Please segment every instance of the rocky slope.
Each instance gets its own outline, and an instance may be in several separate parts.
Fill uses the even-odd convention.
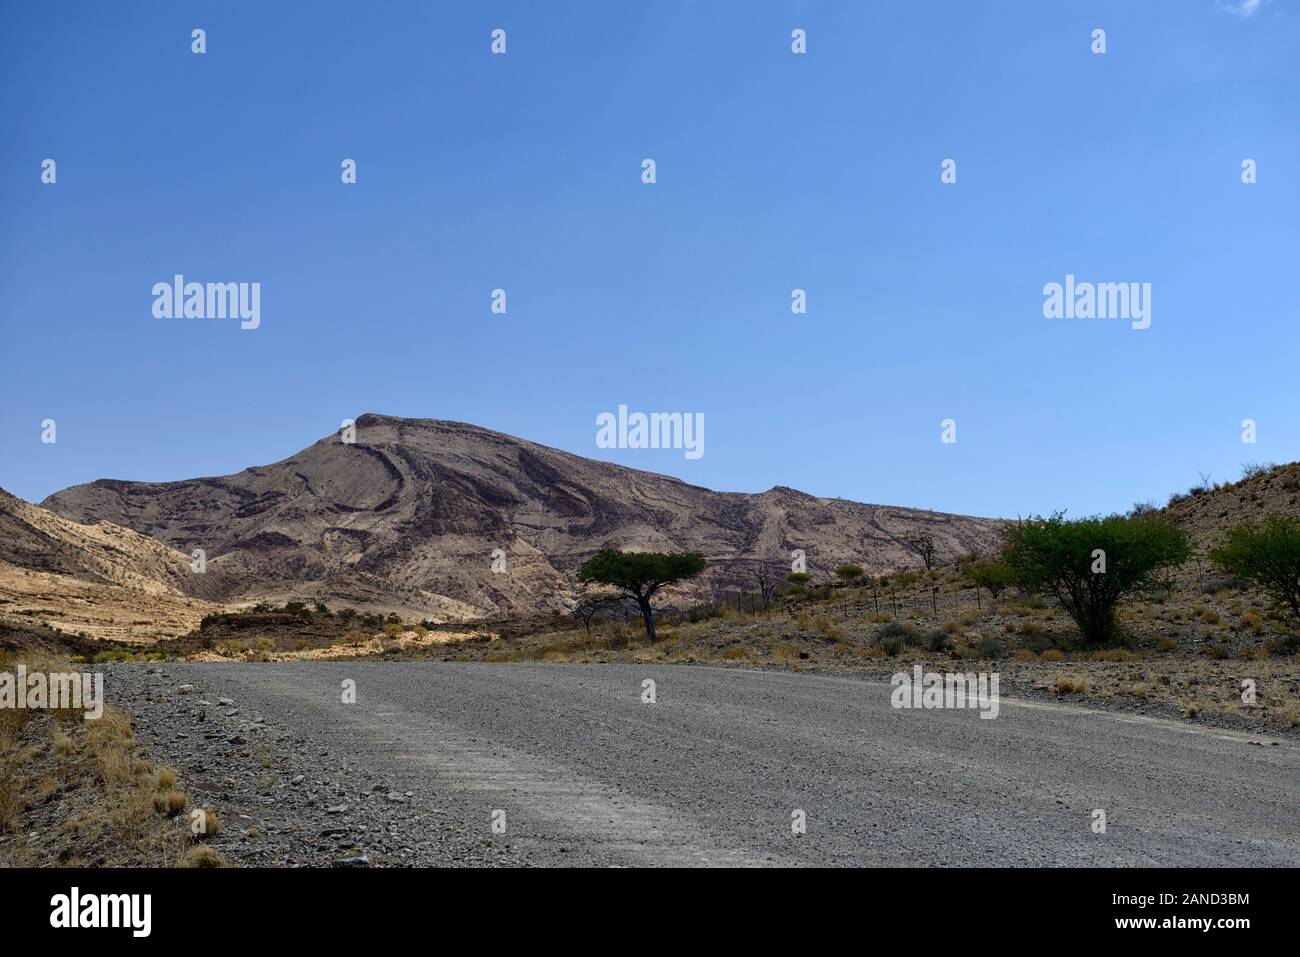
[[[203,547],[209,559],[207,585],[223,600],[307,598],[448,620],[520,615],[566,607],[573,595],[573,574],[581,562],[603,546],[645,550],[697,550],[705,553],[710,570],[679,598],[701,598],[741,582],[754,589],[753,570],[764,564],[778,577],[788,571],[792,549],[804,549],[809,571],[821,575],[850,560],[878,572],[920,564],[898,538],[910,530],[926,530],[935,538],[940,559],[997,545],[997,520],[823,499],[780,486],[762,494],[721,493],[663,476],[573,455],[471,425],[366,414],[357,419],[355,443],[333,434],[286,460],[229,476],[163,483],[102,480],[57,492],[41,504],[77,522],[109,521],[135,530],[185,552]],[[504,552],[504,570],[493,572],[493,550]]]
[[[185,634],[195,627],[203,615],[219,606],[199,598],[222,590],[222,583],[193,574],[188,556],[134,530],[105,522],[82,524],[25,502],[0,489],[0,617],[14,622],[43,622],[62,632],[129,641],[146,641]]]
[[[1192,488],[1188,493],[1174,495],[1164,511],[1169,518],[1187,530],[1198,550],[1205,552],[1222,542],[1228,530],[1238,525],[1258,522],[1272,514],[1300,515],[1300,463],[1294,462],[1265,468],[1238,481],[1219,484],[1209,488]]]

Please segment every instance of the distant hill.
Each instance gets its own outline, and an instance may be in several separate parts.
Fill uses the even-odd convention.
[[[754,589],[753,569],[764,563],[779,576],[788,571],[792,549],[804,549],[809,570],[822,576],[849,561],[877,573],[920,564],[899,539],[906,531],[926,530],[935,538],[940,559],[998,545],[998,520],[818,498],[781,486],[760,494],[714,492],[680,480],[581,457],[463,423],[364,414],[357,419],[354,445],[330,435],[290,458],[229,476],[162,483],[102,480],[69,488],[47,498],[42,506],[80,523],[106,521],[138,531],[184,552],[203,547],[209,559],[208,595],[223,600],[323,599],[329,602],[452,621],[529,614],[569,606],[576,567],[603,546],[647,550],[697,550],[705,553],[710,569],[679,598],[701,598],[739,583]],[[492,572],[492,550],[505,553],[505,573]]]
[[[189,558],[174,549],[130,529],[106,523],[81,524],[21,500],[0,489],[0,617],[16,622],[45,623],[62,632],[129,641],[145,641],[184,634],[196,627],[203,614],[220,607],[196,596],[220,588],[215,581],[205,581],[191,572]]]

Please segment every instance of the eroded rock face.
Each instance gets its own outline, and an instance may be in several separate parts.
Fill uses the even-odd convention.
[[[143,642],[186,634],[197,626],[204,615],[221,607],[203,599],[225,588],[217,578],[193,575],[189,556],[135,530],[106,522],[80,523],[46,509],[31,505],[0,489],[0,619],[46,625],[71,635]]]
[[[897,537],[924,528],[936,539],[939,559],[997,545],[998,521],[825,499],[780,487],[761,494],[713,492],[675,479],[584,458],[462,423],[365,414],[357,419],[355,444],[331,435],[287,460],[224,477],[164,483],[101,481],[72,487],[48,497],[42,506],[80,522],[111,521],[155,538],[183,552],[205,549],[210,577],[202,585],[220,600],[313,598],[451,620],[536,613],[567,606],[578,565],[601,547],[702,551],[710,568],[680,599],[703,597],[719,586],[754,586],[753,569],[765,562],[778,578],[788,570],[792,548],[806,551],[809,571],[822,575],[849,561],[875,572],[912,567],[918,562]],[[493,549],[504,552],[505,572],[493,573]]]

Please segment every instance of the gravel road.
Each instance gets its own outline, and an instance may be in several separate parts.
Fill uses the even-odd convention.
[[[981,719],[977,710],[892,709],[888,684],[845,678],[696,666],[304,662],[300,663],[108,665],[107,698],[131,709],[147,754],[178,769],[182,789],[220,814],[224,828],[212,843],[245,866],[562,865],[1241,865],[1300,866],[1300,749],[1294,741],[1055,704],[1003,699],[997,719]],[[344,680],[355,681],[356,703],[342,703]],[[644,680],[655,681],[655,703],[643,703]],[[1095,811],[1105,812],[1105,833],[1094,832]]]

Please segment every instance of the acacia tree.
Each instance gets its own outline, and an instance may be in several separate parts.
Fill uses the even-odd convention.
[[[968,563],[963,570],[964,577],[975,587],[977,598],[981,588],[989,591],[992,599],[996,602],[1003,590],[1013,584],[1015,579],[1015,572],[1003,562],[987,559],[977,559]]]
[[[919,531],[905,533],[901,536],[900,540],[919,555],[923,559],[924,566],[927,571],[932,568],[936,547],[933,537],[927,532]]]
[[[577,577],[584,583],[594,582],[615,587],[622,592],[624,598],[634,601],[641,612],[649,640],[652,644],[656,639],[651,599],[664,586],[699,575],[706,567],[701,553],[640,553],[624,552],[614,549],[603,549],[581,566]]]
[[[1016,582],[1031,590],[1053,595],[1074,621],[1089,644],[1108,644],[1120,636],[1114,613],[1120,603],[1132,595],[1157,585],[1159,571],[1182,564],[1191,555],[1187,533],[1168,522],[1157,518],[1112,516],[1066,520],[1060,512],[1051,517],[1025,520],[1004,529],[1003,561],[1013,571]]]
[[[834,570],[834,574],[847,586],[851,586],[856,584],[858,579],[862,578],[865,574],[864,570],[861,566],[850,563],[838,567]],[[846,594],[844,602],[844,608],[847,613],[848,607],[848,599]]]
[[[1230,529],[1223,545],[1210,551],[1211,560],[1226,572],[1247,580],[1264,589],[1279,606],[1288,607],[1296,619],[1300,621],[1300,519],[1292,515],[1273,514],[1261,524],[1247,524]]]

